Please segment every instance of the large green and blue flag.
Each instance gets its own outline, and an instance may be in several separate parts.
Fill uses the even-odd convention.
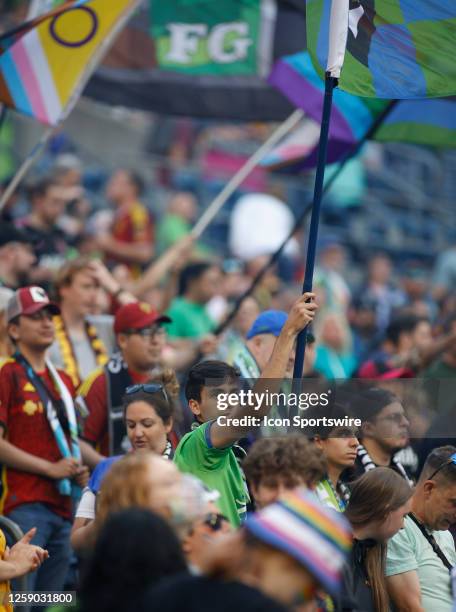
[[[456,37],[456,0],[350,0],[346,22],[348,32],[344,62],[339,82],[339,88],[356,95],[378,98],[403,99],[456,96],[456,64],[455,59]],[[325,73],[330,45],[331,12],[334,4],[341,0],[306,0],[307,44],[314,66],[321,77]]]
[[[375,133],[375,139],[381,141],[399,141],[428,146],[449,148],[456,147],[456,97],[398,101]],[[391,102],[390,100],[358,97],[336,88],[333,92],[333,102],[329,135],[328,156],[328,163],[337,162],[363,138],[375,120]],[[319,123],[321,119],[324,89],[324,84],[314,69],[309,53],[304,52],[285,57],[277,61],[269,77],[269,82],[280,90],[294,105],[303,109],[307,117]],[[316,163],[317,132],[311,128],[308,119],[305,128],[299,128],[301,139],[296,139],[294,133],[284,139],[282,143],[263,160],[262,165],[273,167],[281,167],[300,162],[300,166],[311,167]]]

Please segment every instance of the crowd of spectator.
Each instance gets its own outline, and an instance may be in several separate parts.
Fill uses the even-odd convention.
[[[450,575],[456,556],[451,529],[456,523],[456,460],[453,387],[456,376],[456,261],[452,250],[442,254],[431,274],[420,261],[394,262],[386,252],[369,254],[362,279],[353,283],[349,251],[336,235],[321,235],[313,292],[301,296],[302,248],[300,236],[239,305],[228,325],[223,323],[276,246],[250,216],[238,218],[232,245],[240,245],[227,258],[193,237],[190,230],[200,211],[193,192],[174,191],[163,213],[157,216],[139,174],[119,167],[106,183],[104,208],[94,208],[83,186],[83,167],[76,157],[65,155],[45,177],[31,183],[19,206],[12,200],[4,210],[0,230],[0,461],[3,467],[2,513],[19,525],[25,536],[9,547],[0,531],[0,593],[8,599],[9,583],[26,574],[30,591],[78,590],[78,612],[128,609],[194,610],[332,610],[360,612],[398,610],[453,611]],[[225,413],[230,423],[221,424],[219,397],[246,391],[291,392],[296,338],[305,327],[308,333],[301,390],[331,390],[331,402],[306,410],[310,427],[258,426],[269,413],[286,422],[293,412],[291,405],[238,404]],[[273,217],[286,235],[292,213],[276,193],[255,193],[255,207],[275,206]],[[348,415],[360,423],[339,425]]]

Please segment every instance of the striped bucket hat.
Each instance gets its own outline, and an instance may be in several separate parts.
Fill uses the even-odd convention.
[[[313,493],[302,489],[286,495],[279,501],[248,517],[244,527],[259,540],[291,556],[305,567],[329,594],[337,594],[340,588],[341,571],[352,545],[351,529],[346,519],[340,514],[321,504]]]

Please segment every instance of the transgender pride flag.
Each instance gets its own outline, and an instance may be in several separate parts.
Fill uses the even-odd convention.
[[[69,113],[88,79],[115,36],[138,4],[138,0],[77,0],[67,2],[50,12],[24,24],[12,32],[3,35],[0,40],[0,101],[7,106],[49,125],[55,125]]]

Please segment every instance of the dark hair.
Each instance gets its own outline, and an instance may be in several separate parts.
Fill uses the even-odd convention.
[[[284,612],[285,608],[277,601],[256,588],[251,587],[237,580],[233,580],[228,576],[227,580],[222,579],[218,576],[205,576],[179,575],[164,581],[149,590],[140,608],[134,612],[149,612],[154,611],[169,612],[229,612],[236,610],[242,610],[242,612]]]
[[[428,322],[428,318],[411,313],[404,313],[396,316],[391,320],[385,331],[385,338],[391,342],[396,346],[398,345],[400,336],[403,333],[412,333],[421,322]]]
[[[408,501],[414,492],[405,479],[389,467],[380,467],[367,472],[353,483],[349,502],[345,514],[347,518],[354,527],[362,527],[370,523],[385,520],[389,513],[398,509]],[[389,608],[385,579],[385,568],[386,546],[385,542],[377,542],[375,546],[368,548],[364,563],[375,604],[375,610],[379,612],[388,612]]]
[[[162,390],[155,393],[147,393],[143,389],[131,394],[125,394],[122,399],[123,412],[125,420],[128,407],[133,403],[142,401],[151,406],[155,411],[164,424],[168,424],[170,420],[175,418],[176,404],[179,392],[179,384],[173,370],[168,368],[145,384],[152,383],[157,383],[162,385],[166,393],[166,398]]]
[[[283,437],[262,438],[254,443],[242,464],[243,470],[249,483],[259,486],[261,484],[268,486],[275,486],[278,480],[282,481],[289,487],[294,487],[304,482],[309,487],[318,484],[324,477],[326,473],[326,463],[322,452],[301,435],[294,434],[289,436]]]
[[[122,609],[127,610],[135,609],[134,598],[140,599],[147,587],[165,577],[186,570],[186,565],[180,543],[172,529],[164,519],[147,510],[136,508],[131,508],[111,515],[107,519],[98,536],[92,556],[84,574],[80,592],[82,612],[109,612]]]
[[[456,453],[456,447],[447,444],[446,446],[438,447],[432,450],[429,454],[424,464],[422,472],[418,481],[424,481],[434,474],[436,470],[439,470],[435,477],[435,479],[441,482],[443,481],[447,483],[456,483],[456,466],[452,464],[445,465],[452,455]]]
[[[28,186],[27,190],[28,198],[31,200],[45,196],[49,188],[59,185],[57,179],[51,176],[46,176]]]
[[[372,387],[367,389],[358,391],[355,397],[350,403],[350,408],[352,413],[363,421],[371,421],[387,406],[395,402],[401,402],[395,394],[388,390],[377,387]]]
[[[201,401],[201,391],[203,387],[216,386],[222,381],[230,381],[239,379],[240,373],[238,369],[222,361],[216,360],[208,360],[198,363],[189,370],[185,387],[185,396],[187,401],[192,400]]]
[[[306,417],[310,421],[315,419],[315,423],[309,427],[309,433],[310,437],[314,438],[317,436],[324,440],[328,439],[330,437],[345,437],[344,431],[353,428],[335,425],[325,425],[321,418],[326,417],[329,419],[343,419],[346,417],[350,418],[352,416],[350,411],[346,406],[334,402],[327,407],[324,411],[320,408],[315,408],[308,411]]]
[[[189,288],[191,283],[198,279],[209,269],[215,266],[216,264],[206,261],[202,261],[189,264],[182,270],[179,277],[178,290],[178,295],[183,295],[187,292]]]
[[[125,170],[131,183],[134,187],[138,196],[142,195],[145,189],[145,183],[143,179],[136,171],[129,169]]]

